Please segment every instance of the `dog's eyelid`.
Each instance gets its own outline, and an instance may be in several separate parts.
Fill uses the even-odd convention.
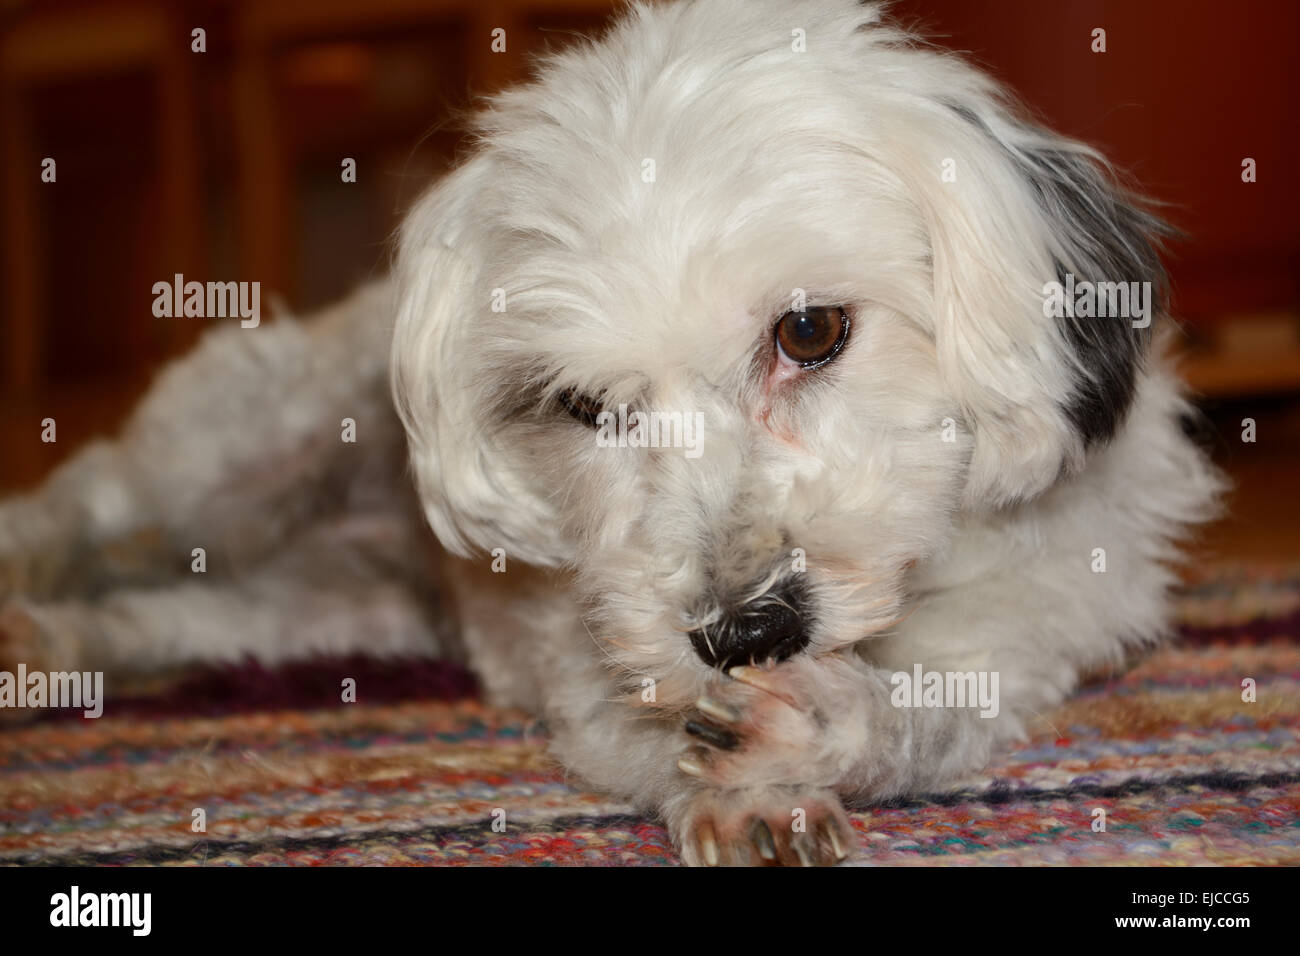
[[[563,410],[575,420],[584,425],[594,428],[597,424],[597,418],[604,410],[603,402],[601,397],[594,397],[571,387],[562,390],[556,394],[556,401]]]

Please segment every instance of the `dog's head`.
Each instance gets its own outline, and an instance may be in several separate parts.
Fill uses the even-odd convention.
[[[428,518],[444,543],[456,552],[502,548],[513,558],[572,571],[593,631],[629,670],[652,674],[847,647],[895,619],[904,569],[943,547],[961,513],[1010,507],[1041,494],[1117,428],[1129,403],[1148,334],[1139,321],[1057,318],[1044,305],[1046,286],[1060,277],[1160,285],[1154,221],[1124,198],[1091,151],[1027,123],[982,73],[881,23],[879,9],[848,0],[701,0],[664,6],[633,6],[602,40],[547,59],[536,82],[496,97],[479,119],[477,152],[419,202],[401,234],[394,384]]]

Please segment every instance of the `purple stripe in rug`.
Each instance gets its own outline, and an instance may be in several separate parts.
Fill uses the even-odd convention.
[[[213,717],[260,711],[338,707],[344,678],[355,679],[357,703],[385,704],[411,700],[451,700],[474,696],[478,693],[476,678],[461,664],[424,658],[376,658],[354,655],[343,657],[321,657],[270,668],[250,658],[238,665],[197,669],[161,693],[145,697],[113,697],[111,685],[107,690],[106,715],[114,717]],[[43,711],[39,720],[83,719],[80,710],[51,710]]]
[[[1240,624],[1201,626],[1183,624],[1177,629],[1180,641],[1194,645],[1201,645],[1213,643],[1244,644],[1261,643],[1280,638],[1300,640],[1300,610],[1275,617],[1257,617]]]

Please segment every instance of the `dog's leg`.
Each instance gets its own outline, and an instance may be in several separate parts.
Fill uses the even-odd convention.
[[[663,819],[686,862],[692,865],[723,865],[832,863],[844,857],[852,845],[852,831],[835,788],[794,774],[705,778],[684,773],[681,763],[696,750],[699,740],[682,734],[682,710],[657,706],[649,697],[649,688],[618,687],[598,659],[565,659],[563,672],[543,673],[552,751],[567,768],[588,784],[627,799]]]
[[[0,501],[0,597],[19,593],[44,598],[63,592],[87,537],[94,534],[105,509],[120,507],[130,500],[119,482],[123,471],[114,445],[100,440],[84,448],[62,466],[38,490]]]
[[[377,285],[307,322],[281,320],[246,329],[233,324],[210,332],[191,354],[169,365],[127,424],[119,441],[94,443],[77,453],[34,492],[0,503],[0,596],[17,593],[38,601],[88,597],[127,583],[154,583],[188,573],[194,547],[204,547],[210,572],[255,563],[298,528],[354,499],[368,472],[391,486],[401,479],[404,457],[401,435],[387,396],[387,292]],[[343,419],[355,421],[355,443],[345,441]]]
[[[461,620],[470,655],[495,699],[523,706],[539,706],[550,730],[552,753],[586,784],[628,800],[663,819],[688,863],[761,863],[769,851],[775,862],[834,862],[851,846],[851,828],[834,789],[796,774],[717,785],[683,772],[679,763],[700,741],[682,734],[683,718],[697,695],[690,689],[701,675],[688,676],[688,685],[658,687],[648,676],[623,672],[602,653],[600,641],[584,626],[582,608],[556,578],[529,571],[527,576],[482,573],[470,594],[488,594],[487,601],[460,601]],[[489,598],[512,577],[518,602],[509,622],[500,602]],[[801,825],[792,829],[791,808],[799,808]]]
[[[40,602],[18,597],[0,603],[0,670],[12,670],[19,661],[34,671],[90,670],[103,672],[110,681],[121,676],[151,673],[186,664],[230,664],[249,656],[269,665],[321,655],[431,656],[446,649],[447,639],[438,623],[439,609],[431,587],[418,585],[411,575],[395,574],[354,547],[337,547],[332,556],[324,534],[312,534],[272,560],[233,580],[206,583],[197,575],[189,582],[152,589],[122,589],[95,599]]]
[[[986,764],[996,740],[1019,729],[1014,719],[982,718],[976,708],[898,707],[890,673],[848,654],[819,659],[800,657],[773,667],[739,667],[710,684],[685,722],[679,768],[699,789],[677,809],[673,834],[688,862],[758,863],[830,863],[844,858],[852,846],[839,798],[882,799],[943,784]]]
[[[694,741],[684,755],[688,773],[714,786],[773,785],[798,781],[833,788],[846,795],[885,798],[940,784],[986,763],[995,739],[1021,729],[1015,715],[1000,721],[1001,700],[982,718],[977,699],[968,706],[915,706],[909,689],[905,704],[891,673],[847,654],[820,659],[795,659],[774,667],[739,667],[711,683],[687,719],[686,735]]]
[[[741,751],[753,759],[731,777],[710,777],[706,761],[703,776],[684,771],[702,740],[682,732],[686,721],[702,727],[710,721],[693,711],[699,688],[707,685],[709,672],[686,669],[684,684],[670,679],[662,687],[648,675],[625,672],[603,651],[601,640],[584,624],[583,611],[562,578],[523,567],[492,575],[485,560],[461,569],[458,612],[470,655],[495,701],[540,708],[550,731],[552,753],[584,783],[625,799],[662,818],[689,864],[833,863],[852,847],[852,831],[835,785],[843,774],[805,775],[800,763],[802,738],[783,754],[778,740],[758,739]],[[730,730],[718,728],[713,740],[726,747],[726,733],[741,733],[746,725],[738,712],[738,726]],[[836,694],[857,694],[857,686],[842,684],[831,688]],[[507,607],[498,588],[511,587],[515,602]],[[777,758],[770,773],[763,770],[767,751]],[[717,680],[753,689],[720,676]],[[681,650],[691,661],[688,643]]]

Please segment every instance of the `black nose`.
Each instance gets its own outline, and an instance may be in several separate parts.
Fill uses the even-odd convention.
[[[808,612],[809,601],[804,586],[798,580],[781,582],[759,598],[725,613],[717,624],[691,631],[689,635],[697,655],[708,665],[724,667],[773,660],[780,662],[807,647],[811,622]]]

